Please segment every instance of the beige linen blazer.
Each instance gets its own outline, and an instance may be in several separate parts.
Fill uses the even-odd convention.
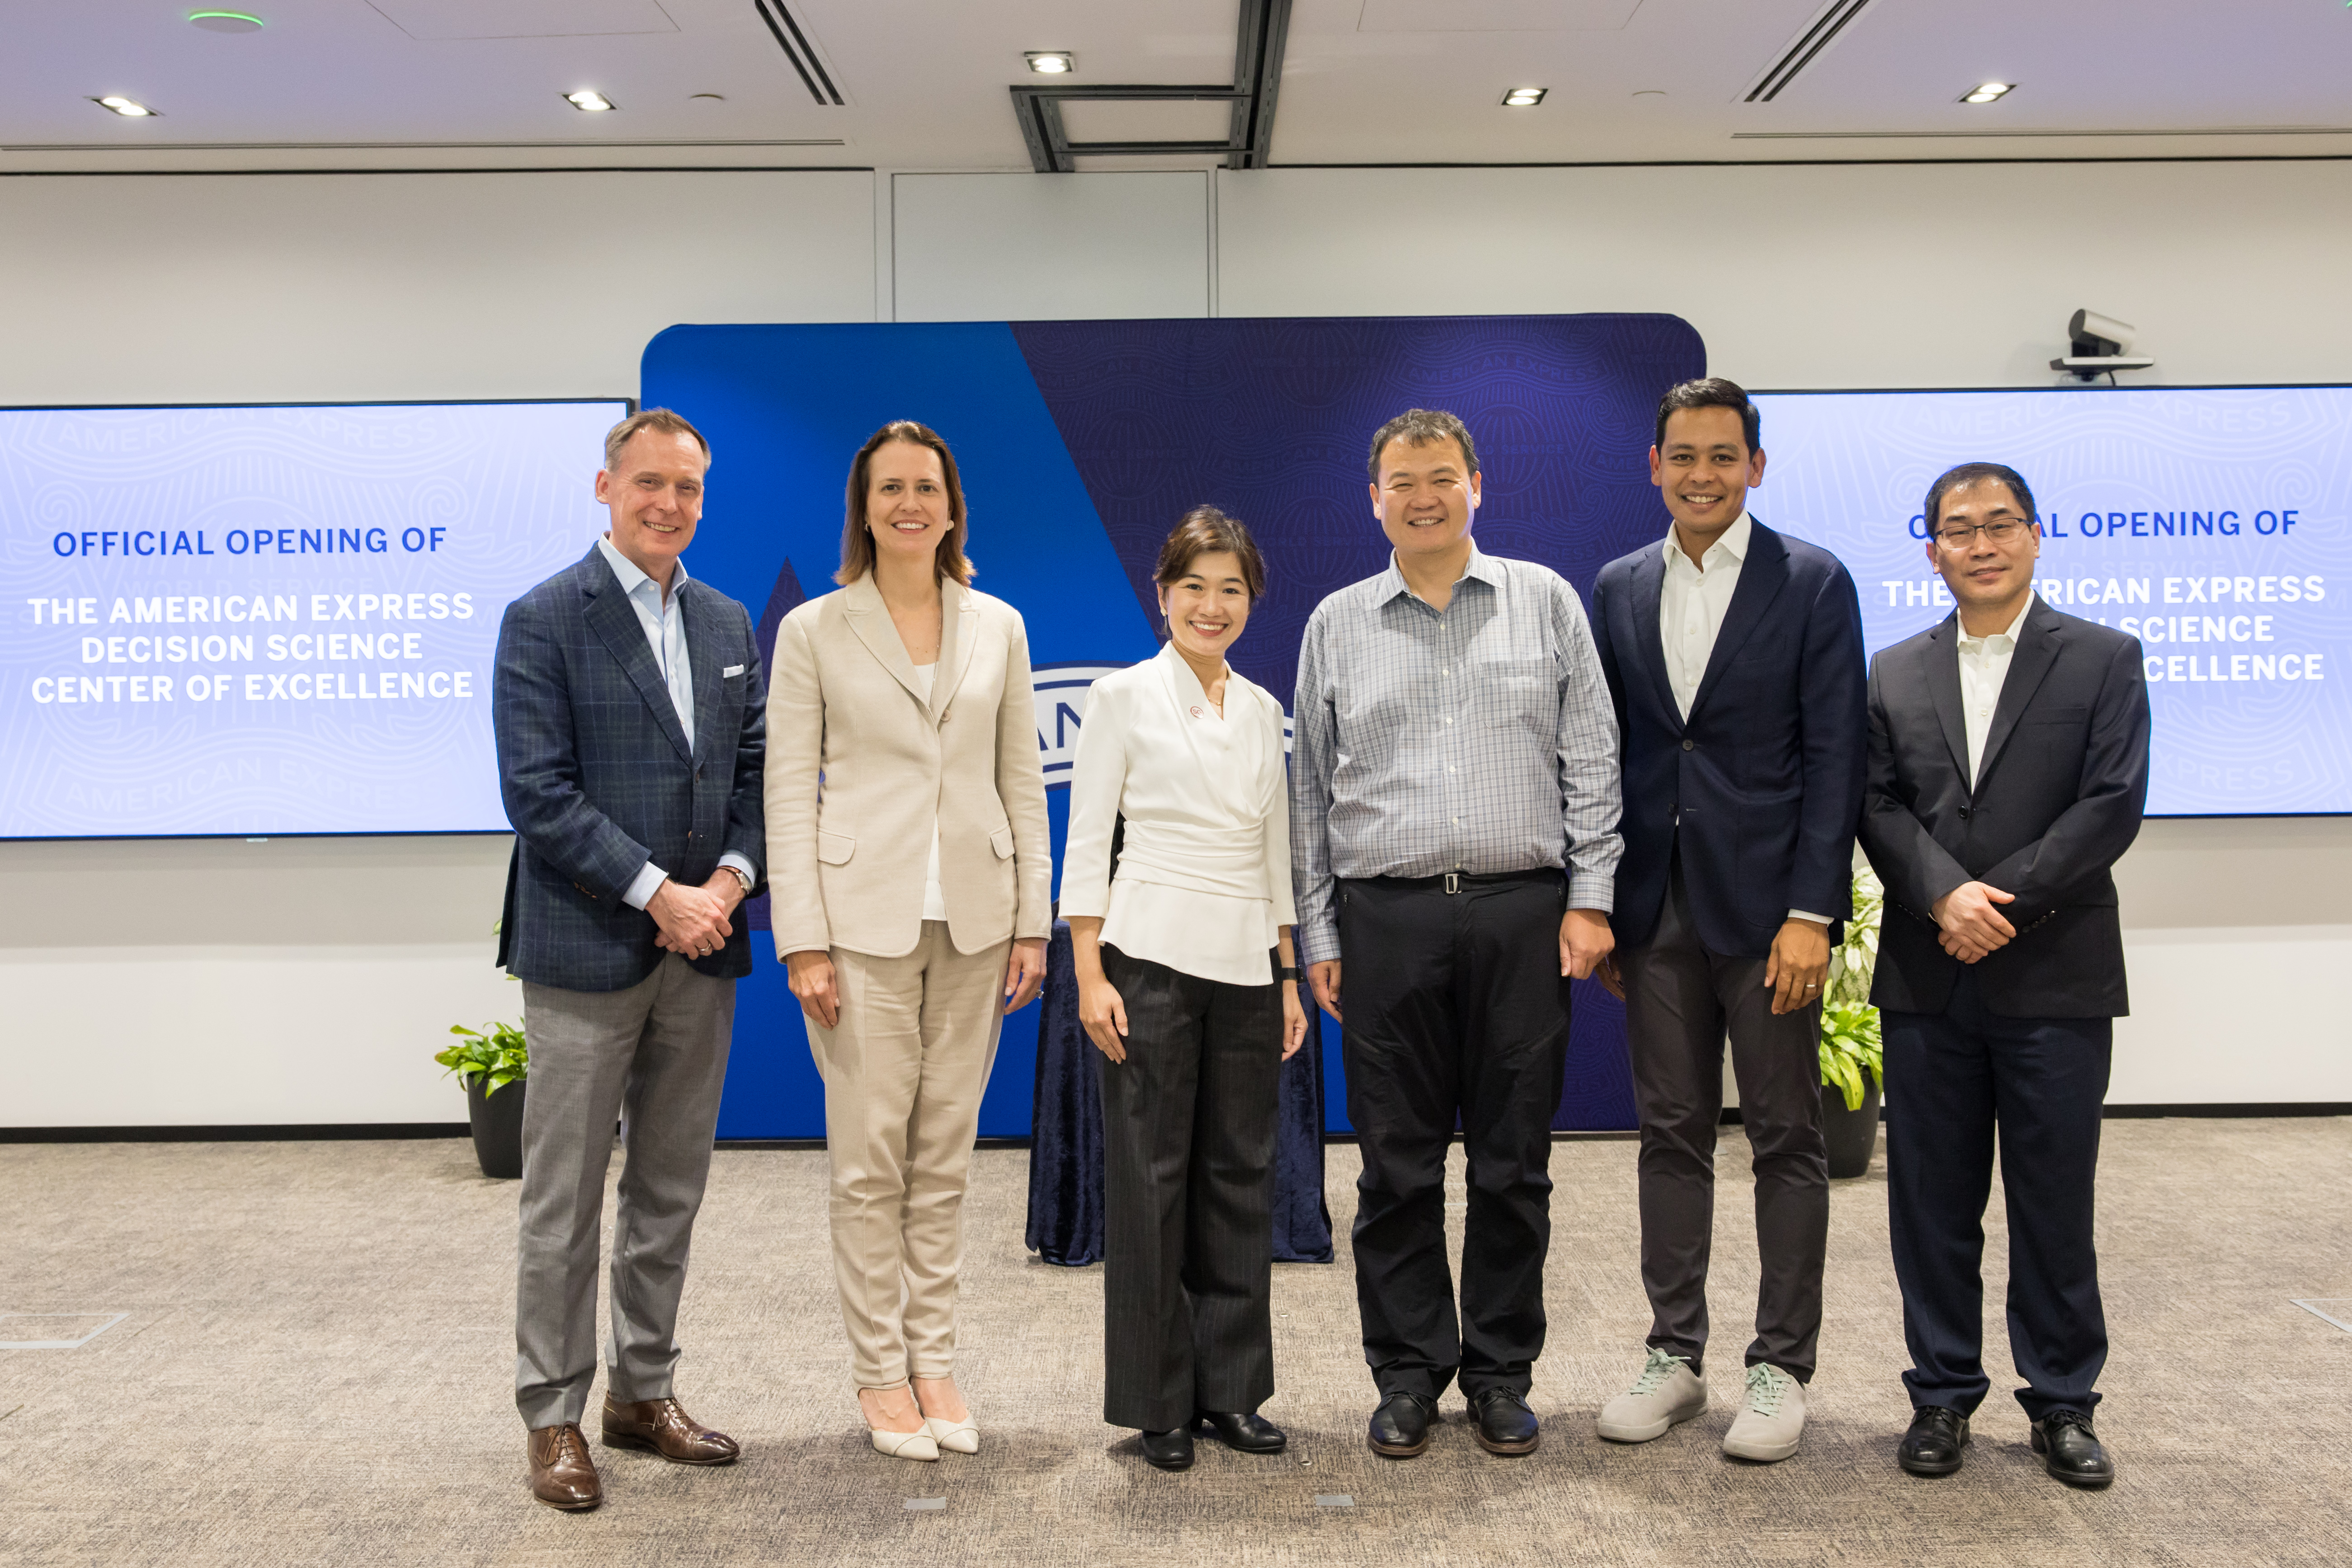
[[[877,957],[903,957],[920,942],[926,874],[936,820],[950,938],[959,952],[975,953],[1012,938],[1048,937],[1052,856],[1024,623],[1009,605],[950,581],[942,582],[942,642],[930,700],[924,700],[904,646],[870,574],[795,608],[779,626],[769,677],[765,798],[772,931],[778,954],[837,947]]]

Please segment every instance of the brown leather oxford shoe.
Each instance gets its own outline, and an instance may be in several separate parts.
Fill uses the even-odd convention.
[[[588,1454],[580,1426],[569,1423],[529,1431],[528,1437],[530,1489],[535,1500],[547,1506],[568,1511],[592,1510],[603,1501],[600,1478]]]
[[[725,1465],[737,1460],[740,1451],[734,1440],[693,1420],[674,1397],[625,1404],[614,1401],[608,1393],[602,1412],[603,1440],[609,1447],[650,1450],[674,1463],[705,1466]]]

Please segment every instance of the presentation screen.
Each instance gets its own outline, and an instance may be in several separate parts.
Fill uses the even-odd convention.
[[[2139,637],[2153,716],[2151,816],[2219,816],[2352,813],[2352,671],[2343,656],[2352,595],[2352,386],[1788,393],[1758,395],[1768,472],[1749,503],[1758,518],[1835,552],[1857,580],[1869,648],[1875,652],[1948,616],[1952,601],[1925,558],[1924,495],[1936,475],[1964,460],[2007,463],[2032,487],[2044,523],[2036,587],[2050,605]]]
[[[506,603],[584,552],[604,524],[592,488],[604,433],[631,405],[607,401],[0,410],[0,838],[466,832],[504,829],[490,723],[490,663]]]

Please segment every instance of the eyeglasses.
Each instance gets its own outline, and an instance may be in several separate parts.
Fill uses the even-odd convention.
[[[1972,525],[1957,525],[1937,530],[1933,536],[1943,548],[1957,550],[1968,547],[1979,532],[1995,544],[2009,542],[2032,524],[2017,520],[2001,520]]]

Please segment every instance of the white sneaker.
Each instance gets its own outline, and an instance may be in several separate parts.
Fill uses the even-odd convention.
[[[1632,1389],[1609,1400],[1601,1408],[1596,1429],[1602,1438],[1623,1443],[1645,1442],[1662,1436],[1675,1425],[1700,1415],[1708,1404],[1706,1384],[1692,1372],[1688,1358],[1676,1356],[1654,1348],[1643,1371]]]
[[[1743,1405],[1721,1444],[1725,1454],[1759,1462],[1777,1462],[1795,1454],[1805,1422],[1805,1390],[1790,1374],[1766,1363],[1749,1368]]]

